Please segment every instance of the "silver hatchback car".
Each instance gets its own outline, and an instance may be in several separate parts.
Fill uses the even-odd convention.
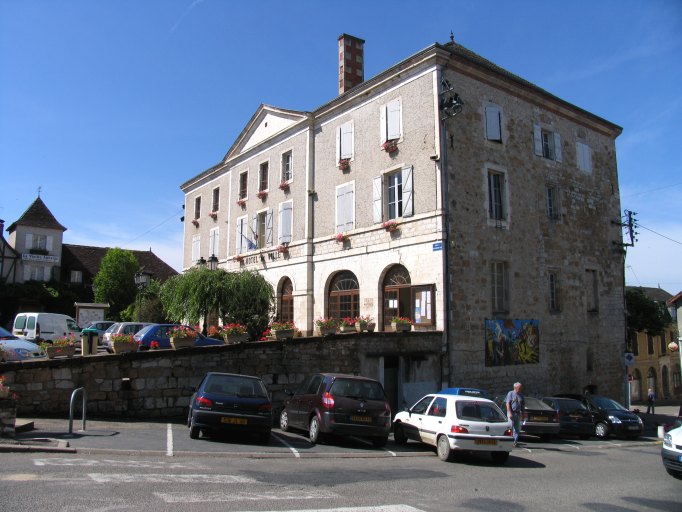
[[[143,328],[148,325],[152,325],[152,323],[146,322],[118,322],[110,326],[104,333],[104,345],[108,353],[113,353],[113,347],[111,341],[111,336],[115,334],[125,334],[134,335]]]

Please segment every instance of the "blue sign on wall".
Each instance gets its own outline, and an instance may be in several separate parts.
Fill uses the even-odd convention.
[[[436,242],[432,244],[432,247],[433,251],[441,251],[442,249],[442,242]]]

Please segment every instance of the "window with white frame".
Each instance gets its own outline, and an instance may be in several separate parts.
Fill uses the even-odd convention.
[[[554,221],[559,220],[560,216],[559,205],[559,196],[558,189],[554,186],[547,185],[546,190],[546,209],[547,215],[549,220]]]
[[[194,205],[194,219],[199,219],[201,214],[201,198],[200,196],[195,198]]]
[[[219,211],[219,207],[220,189],[221,188],[217,187],[212,190],[212,212],[217,212]]]
[[[508,267],[507,263],[502,261],[494,261],[490,263],[491,289],[491,302],[493,314],[501,314],[509,312],[509,294]]]
[[[501,120],[501,108],[493,104],[485,106],[485,131],[487,140],[498,142],[502,143]]]
[[[559,294],[559,288],[558,273],[552,270],[548,272],[549,301],[549,310],[552,312],[556,312],[560,311]]]
[[[52,250],[53,246],[53,241],[54,237],[48,235],[27,233],[25,240],[25,248],[30,251],[39,251],[48,252]]]
[[[562,163],[561,139],[559,133],[542,127],[536,124],[534,127],[534,146],[535,154],[544,158]]]
[[[293,216],[293,205],[292,201],[288,201],[279,204],[279,217],[278,224],[279,228],[278,243],[281,244],[289,244],[292,240]]]
[[[402,122],[401,99],[397,98],[382,106],[380,114],[380,120],[381,130],[380,143],[382,144],[388,140],[397,140],[401,138],[402,134]]]
[[[576,153],[577,165],[578,169],[585,172],[590,173],[592,172],[592,151],[589,145],[582,141],[576,141]]]
[[[282,154],[281,163],[281,177],[280,182],[287,183],[293,180],[293,158],[292,151],[288,151]]]
[[[269,168],[269,162],[266,161],[261,163],[259,167],[259,184],[258,191],[267,191],[269,186],[268,180]]]
[[[272,210],[272,209],[269,208],[257,213],[253,218],[252,235],[254,235],[256,248],[261,249],[267,247],[272,246],[273,242]]]
[[[342,233],[354,229],[354,182],[352,182],[336,187],[336,233]]]
[[[82,283],[83,279],[82,278],[82,271],[78,270],[72,270],[70,273],[70,282],[74,284],[78,284]]]
[[[209,234],[209,245],[208,256],[214,255],[219,258],[220,257],[219,252],[219,228],[215,227],[210,229]]]
[[[200,256],[200,242],[201,238],[200,235],[195,235],[192,237],[191,254],[191,259],[192,263],[194,263],[199,260]]]
[[[244,171],[239,174],[239,199],[242,200],[246,199],[248,195],[248,171]]]
[[[375,177],[373,180],[373,219],[375,224],[390,219],[396,219],[402,217],[409,217],[414,215],[413,194],[413,166],[408,166],[399,170]]]
[[[352,159],[354,154],[354,126],[352,121],[348,121],[339,127],[337,133],[337,150],[338,160],[348,159]]]
[[[236,243],[235,245],[237,254],[241,254],[251,250],[256,249],[255,237],[251,232],[248,221],[248,217],[244,216],[237,219],[236,224]]]
[[[506,174],[497,170],[488,169],[487,176],[488,210],[489,219],[498,222],[507,221],[507,202],[506,179]]]

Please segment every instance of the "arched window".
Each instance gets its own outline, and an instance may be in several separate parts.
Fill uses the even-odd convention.
[[[359,316],[359,285],[356,277],[351,271],[342,271],[333,278],[330,284],[328,302],[328,316],[332,318],[341,319],[347,317],[354,318]]]
[[[384,279],[383,286],[383,322],[385,330],[390,326],[392,318],[398,316],[402,316],[412,318],[411,311],[411,279],[409,273],[405,267],[401,265],[394,265],[387,273]]]
[[[657,388],[657,383],[656,370],[652,367],[651,366],[648,370],[647,375],[647,387],[650,388],[654,389],[654,391],[658,391]]]
[[[282,282],[280,286],[278,310],[279,314],[278,317],[281,322],[294,322],[293,286],[291,281],[289,278],[285,278]]]

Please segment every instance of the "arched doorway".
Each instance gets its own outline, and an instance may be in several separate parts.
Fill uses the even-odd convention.
[[[349,271],[342,271],[335,275],[330,283],[328,295],[328,317],[338,319],[342,319],[347,317],[354,318],[359,317],[359,284],[355,275]]]
[[[294,319],[293,285],[290,279],[287,277],[280,282],[278,297],[278,319],[282,322],[293,322]]]
[[[648,392],[648,388],[652,388],[655,392],[660,392],[657,388],[657,383],[656,370],[652,367],[651,366],[648,370],[647,375],[647,394]]]
[[[409,273],[405,267],[401,265],[393,265],[386,274],[383,281],[383,322],[384,330],[390,330],[391,321],[393,317],[402,316],[411,318],[411,278]]]

